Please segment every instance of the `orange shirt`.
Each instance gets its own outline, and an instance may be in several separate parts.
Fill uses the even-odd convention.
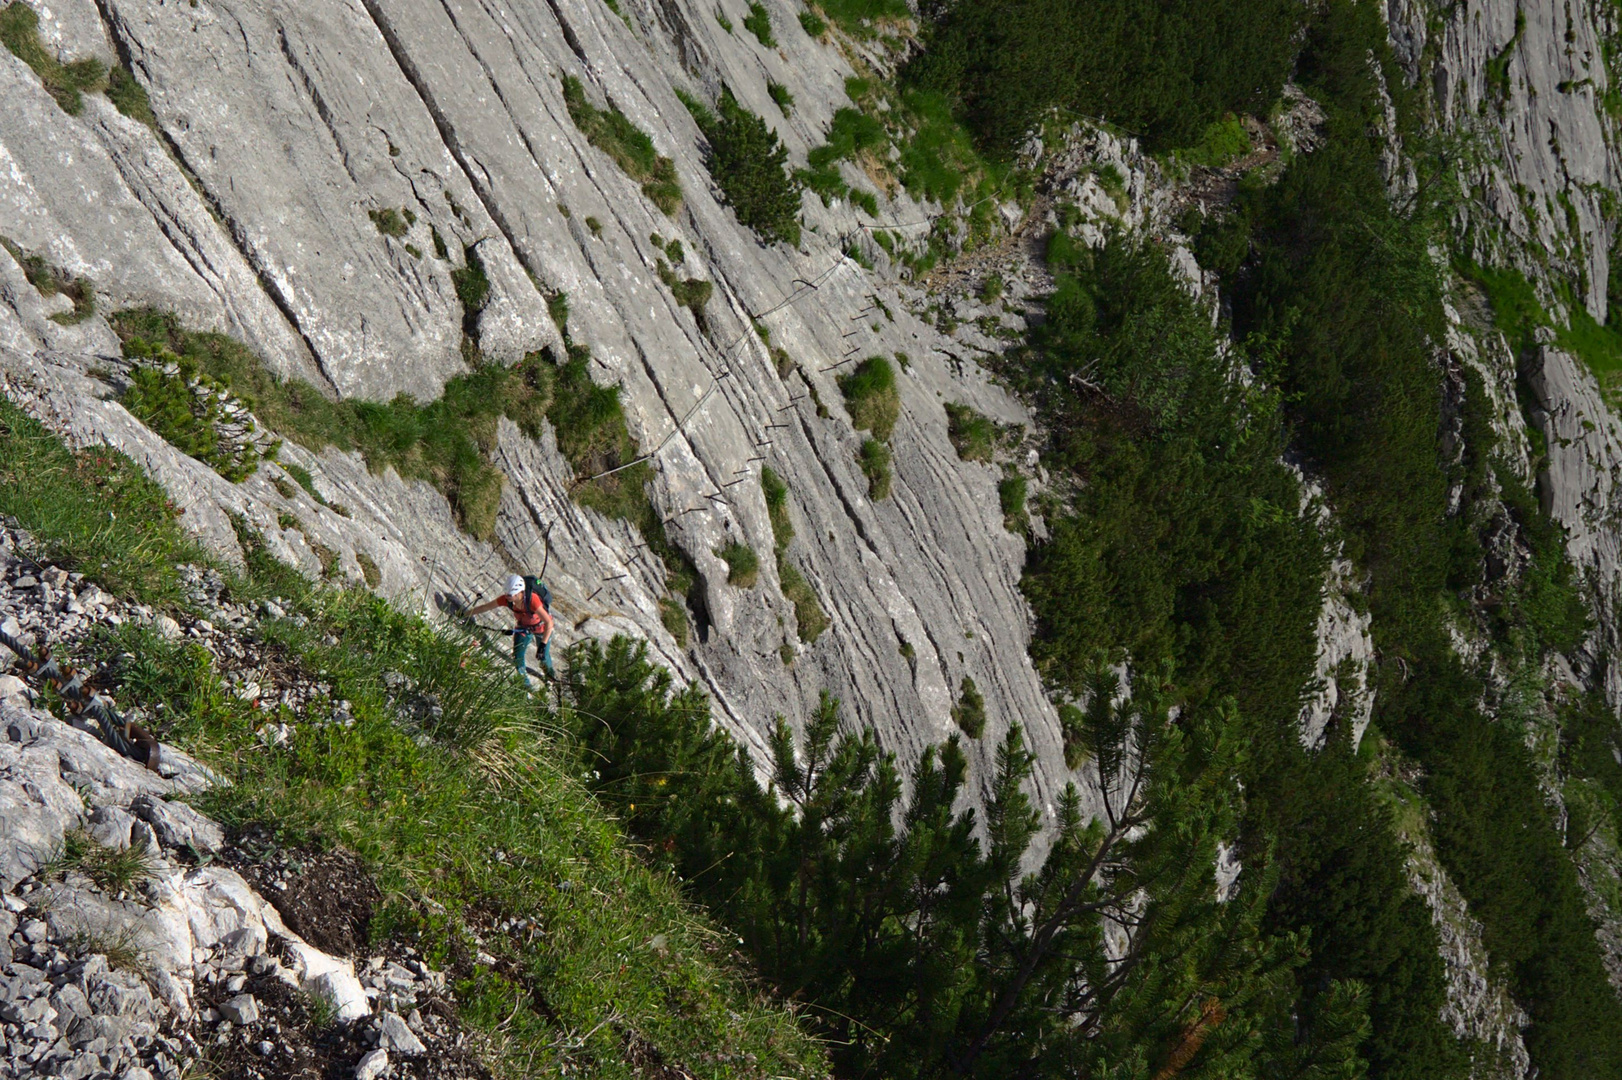
[[[501,597],[499,603],[513,612],[518,626],[527,629],[542,628],[543,622],[545,631],[551,629],[551,619],[539,594],[530,594],[528,610],[524,610],[524,593],[520,593]]]

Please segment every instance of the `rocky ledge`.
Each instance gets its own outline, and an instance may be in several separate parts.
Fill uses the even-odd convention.
[[[58,1076],[77,1080],[179,1078],[199,1064],[230,1077],[484,1077],[471,1035],[458,1025],[445,974],[428,966],[407,942],[367,944],[366,929],[378,891],[354,857],[342,852],[288,851],[256,832],[234,835],[185,801],[218,782],[206,767],[166,743],[158,773],[117,753],[91,733],[51,714],[37,690],[13,674],[0,674],[0,1077]],[[73,656],[94,626],[144,621],[166,635],[193,637],[227,666],[249,653],[242,635],[256,614],[221,603],[214,575],[201,569],[190,575],[196,600],[212,601],[214,618],[177,619],[118,601],[78,575],[33,560],[27,535],[0,526],[0,624],[29,644],[48,626],[55,651]],[[325,691],[288,673],[283,686],[253,688],[267,697],[307,699]]]

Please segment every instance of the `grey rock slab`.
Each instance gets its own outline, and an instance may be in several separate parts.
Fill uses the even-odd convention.
[[[184,803],[173,803],[148,795],[140,795],[131,802],[131,810],[137,817],[149,823],[163,846],[171,848],[191,847],[202,853],[212,853],[224,845],[224,830],[220,825]]]
[[[20,881],[32,875],[59,845],[66,830],[78,821],[84,808],[78,793],[61,780],[59,759],[53,747],[0,741],[0,889],[9,890]]]
[[[85,829],[95,841],[105,847],[121,850],[130,847],[131,831],[136,819],[125,809],[115,806],[97,806],[89,815]]]
[[[387,1050],[377,1049],[369,1052],[360,1059],[355,1071],[355,1080],[377,1080],[384,1075],[390,1065]]]
[[[498,233],[439,137],[432,118],[398,68],[366,10],[358,3],[289,6],[243,0],[190,7],[145,0],[116,0],[108,5],[113,31],[149,88],[153,108],[178,150],[228,220],[260,278],[309,343],[328,379],[344,394],[386,399],[405,391],[425,400],[436,396],[443,380],[461,370],[462,309],[450,273],[466,245],[481,244],[480,254],[504,284],[515,282],[502,241],[482,246]],[[533,290],[496,289],[490,303],[513,309],[516,321],[544,328],[544,305]],[[410,210],[416,219],[403,238],[385,237],[367,214],[385,209]],[[499,351],[520,353],[528,342],[509,324]],[[452,248],[450,262],[435,258],[431,228]]]
[[[1600,5],[1536,0],[1526,3],[1494,2],[1451,9],[1439,21],[1431,7],[1416,0],[1398,0],[1388,6],[1393,46],[1413,77],[1431,82],[1445,124],[1480,141],[1482,148],[1463,179],[1483,191],[1487,222],[1502,230],[1502,243],[1484,236],[1485,254],[1517,264],[1535,280],[1552,270],[1564,282],[1586,282],[1585,304],[1604,322],[1609,254],[1606,202],[1622,174],[1615,149],[1614,126],[1603,105],[1610,78],[1604,55],[1609,12]],[[1487,71],[1494,63],[1503,63],[1504,78],[1496,84]],[[1559,207],[1569,204],[1572,222]]]
[[[0,160],[7,166],[9,183],[0,187],[0,234],[70,275],[90,279],[103,309],[153,306],[177,312],[189,326],[237,333],[259,349],[273,368],[285,373],[312,370],[301,342],[259,288],[255,276],[147,128],[119,114],[101,95],[84,94],[84,113],[75,119],[62,112],[26,66],[7,52],[0,59],[0,94],[9,104],[0,120]],[[12,318],[0,317],[0,342],[20,348],[19,329],[47,348],[87,346],[116,355],[117,343],[99,317],[69,328],[48,320],[47,304],[37,296],[25,301],[9,255],[0,254],[0,307],[12,309]]]
[[[239,1026],[244,1026],[257,1023],[260,1015],[257,1001],[253,995],[242,993],[228,1000],[219,1007],[221,1015],[227,1020]]]
[[[426,1053],[426,1047],[413,1032],[404,1019],[394,1012],[385,1011],[379,1017],[379,1044],[380,1048],[398,1056],[407,1057],[419,1056]]]

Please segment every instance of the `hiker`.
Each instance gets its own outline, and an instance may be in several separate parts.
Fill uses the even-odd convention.
[[[534,577],[527,579],[516,574],[508,577],[504,594],[468,610],[467,615],[471,618],[499,607],[505,607],[513,613],[516,625],[512,631],[514,664],[528,685],[533,685],[528,674],[526,657],[533,639],[538,635],[540,639],[540,660],[549,678],[555,678],[550,652],[550,640],[555,625],[549,610],[549,593]]]

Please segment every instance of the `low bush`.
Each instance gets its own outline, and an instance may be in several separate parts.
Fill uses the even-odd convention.
[[[155,433],[186,454],[206,463],[228,481],[238,483],[257,471],[261,454],[255,442],[252,419],[245,415],[234,417],[225,411],[233,403],[225,387],[202,372],[194,361],[162,353],[146,356],[129,370],[127,387],[120,400],[127,410]],[[131,351],[126,355],[143,356],[141,352]]]
[[[564,76],[562,85],[566,107],[576,126],[594,146],[608,154],[627,175],[642,184],[643,193],[667,216],[674,216],[681,206],[682,192],[673,162],[667,157],[658,155],[651,138],[614,107],[599,109],[590,103],[579,80],[573,76]]]
[[[870,431],[876,440],[888,441],[899,417],[900,401],[893,368],[889,360],[881,356],[873,356],[861,362],[852,373],[839,379],[839,384],[854,426],[858,429]]]
[[[971,676],[965,675],[961,681],[959,701],[952,711],[953,720],[968,738],[977,739],[983,734],[986,718],[984,698]]]

